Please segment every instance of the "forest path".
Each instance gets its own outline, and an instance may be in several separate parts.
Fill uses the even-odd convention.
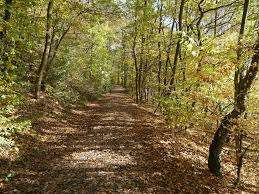
[[[132,99],[127,96],[120,87],[116,87],[111,93],[107,94],[99,100],[83,107],[74,106],[68,110],[52,111],[43,118],[33,124],[33,128],[40,136],[41,141],[36,140],[32,137],[23,137],[27,145],[25,156],[18,162],[16,162],[12,168],[18,174],[5,186],[5,191],[28,193],[84,193],[100,191],[131,192],[152,192],[157,191],[161,192],[206,193],[213,191],[218,191],[218,181],[211,176],[208,171],[206,165],[196,163],[190,159],[182,157],[181,151],[184,143],[182,140],[177,141],[174,136],[172,131],[165,127],[163,119],[156,115],[135,104]]]

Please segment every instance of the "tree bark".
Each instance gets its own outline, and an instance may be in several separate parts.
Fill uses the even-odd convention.
[[[214,24],[214,30],[213,28],[214,38],[217,37],[217,26],[218,14],[218,10],[215,10]],[[218,4],[218,0],[216,0],[215,3]]]
[[[220,156],[223,147],[226,141],[227,136],[229,132],[229,129],[235,125],[235,120],[242,116],[242,115],[246,110],[245,101],[248,93],[256,77],[258,71],[259,59],[259,38],[258,36],[256,42],[254,46],[254,53],[252,57],[251,63],[244,76],[242,76],[243,72],[240,72],[238,67],[235,73],[235,92],[234,105],[234,109],[222,119],[221,123],[215,134],[211,144],[209,150],[208,166],[210,171],[217,176],[221,175],[221,171]],[[245,0],[243,11],[243,15],[242,20],[240,32],[240,37],[242,37],[244,33],[246,17],[248,9],[249,0]],[[238,51],[237,54],[237,58],[240,59],[241,55]],[[240,39],[238,43],[239,45]]]
[[[162,20],[162,14],[163,6],[162,2],[159,3],[161,3],[159,11],[159,26],[158,31],[159,35],[158,48],[158,71],[157,76],[159,87],[158,85],[158,90],[159,94],[161,90],[161,77],[162,71],[161,73],[162,69],[162,56],[161,41],[162,24],[163,21]]]
[[[135,34],[133,41],[132,50],[132,56],[134,61],[135,71],[135,89],[136,101],[138,104],[139,100],[139,95],[138,90],[139,92],[138,87],[139,73],[137,60],[136,51],[136,43],[137,35]],[[134,32],[136,33],[138,32]]]
[[[221,155],[222,149],[225,143],[229,132],[229,128],[231,128],[234,124],[234,119],[239,118],[237,117],[243,113],[241,112],[239,112],[235,109],[232,111],[223,118],[220,125],[217,130],[211,143],[209,150],[208,166],[210,171],[211,172],[217,176],[220,176],[221,174],[220,153]]]
[[[201,30],[200,25],[202,20],[204,16],[204,11],[202,5],[205,1],[206,0],[201,0],[198,5],[199,10],[200,14],[199,18],[196,24],[197,32],[198,45],[200,49],[199,50],[201,53],[202,41]],[[196,72],[199,74],[201,70],[202,66],[202,57],[198,62],[198,64]]]
[[[73,22],[71,22],[68,26],[61,34],[60,38],[57,38],[57,40],[55,40],[55,35],[56,33],[54,28],[51,36],[50,45],[50,46],[48,54],[47,64],[43,73],[43,77],[41,83],[41,85],[43,85],[42,89],[46,89],[45,88],[45,85],[47,82],[48,73],[53,62],[55,58],[60,45],[63,40],[69,31],[71,27]],[[78,13],[74,19],[74,20],[81,15],[85,13],[85,11],[82,11]],[[41,90],[43,91],[45,90]]]
[[[128,68],[126,62],[126,57],[127,53],[125,39],[124,31],[122,31],[122,42],[121,42],[123,50],[122,58],[123,72],[123,87],[125,88],[127,87],[128,73]]]
[[[223,118],[220,125],[215,134],[210,146],[209,151],[209,157],[208,162],[209,170],[214,174],[219,177],[221,174],[220,153],[221,155],[222,150],[229,132],[229,129],[235,125],[235,120],[239,118],[245,111],[246,109],[245,102],[249,89],[250,89],[258,71],[259,55],[259,37],[257,41],[257,42],[254,49],[255,49],[255,54],[253,55],[251,64],[248,70],[247,71],[246,75],[239,84],[239,91],[236,92],[238,95],[235,102],[235,106],[233,110]]]
[[[55,34],[53,33],[51,38],[49,52],[47,62],[47,63],[43,76],[41,85],[42,84],[44,84],[44,90],[42,90],[44,93],[45,89],[45,84],[47,83],[47,79],[49,72],[49,71],[54,60],[58,51],[59,47],[61,43],[65,37],[66,35],[69,31],[71,27],[70,25],[62,34],[60,38],[57,40],[55,40]]]
[[[168,68],[169,64],[171,67],[171,61],[170,57],[172,44],[173,31],[175,26],[175,21],[173,18],[173,22],[171,26],[170,34],[169,43],[167,47],[166,53],[166,57],[165,70],[164,83],[165,87],[167,84]]]
[[[176,71],[178,64],[178,59],[180,55],[181,45],[181,40],[182,34],[180,34],[180,37],[178,41],[177,42],[175,54],[174,59],[174,61],[172,69],[172,73],[170,81],[170,90],[175,90],[175,79]],[[185,0],[181,0],[179,15],[179,32],[182,33],[182,22],[184,6]]]
[[[141,44],[140,59],[138,71],[139,71],[138,76],[138,88],[139,98],[139,102],[142,103],[143,99],[143,93],[142,91],[143,87],[142,83],[143,77],[143,67],[144,59],[143,61],[144,53],[144,49],[145,39],[144,34],[142,34],[141,39]]]
[[[55,0],[50,0],[48,4],[47,11],[46,31],[45,40],[45,45],[44,49],[40,66],[38,72],[35,89],[35,97],[38,98],[40,94],[41,88],[41,84],[43,79],[44,73],[45,70],[48,62],[48,57],[51,41],[50,43],[51,36],[50,38],[51,30],[51,18],[53,6],[53,1]]]

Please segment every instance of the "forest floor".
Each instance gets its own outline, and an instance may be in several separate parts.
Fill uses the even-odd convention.
[[[21,133],[17,139],[23,156],[11,164],[1,166],[0,173],[4,171],[15,172],[15,176],[8,182],[0,179],[0,192],[15,193],[73,193],[106,192],[159,192],[166,193],[170,192],[177,193],[235,193],[240,191],[232,188],[230,182],[231,177],[216,178],[209,173],[206,162],[207,158],[208,146],[195,136],[189,133],[175,133],[165,125],[163,117],[155,114],[135,104],[131,98],[124,93],[122,88],[116,87],[111,93],[107,94],[100,99],[84,106],[72,106],[65,109],[56,102],[47,103],[43,100],[30,107],[23,114],[31,117],[32,115],[43,114],[43,116],[33,122],[32,130],[36,133]]]

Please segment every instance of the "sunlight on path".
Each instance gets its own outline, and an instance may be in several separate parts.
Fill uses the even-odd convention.
[[[113,121],[117,120],[115,121],[131,122],[135,121],[132,116],[129,116],[131,115],[125,112],[118,112],[120,113],[114,112],[109,112],[104,114],[103,113],[101,120],[106,121]]]
[[[104,150],[100,151],[96,150],[88,150],[90,151],[80,152],[75,152],[70,155],[71,156],[66,156],[63,161],[60,162],[60,166],[58,167],[65,168],[63,167],[76,168],[103,168],[111,166],[121,165],[134,164],[132,157],[128,154],[124,155],[121,155],[112,151],[108,150]]]
[[[16,185],[14,187],[25,193],[81,193],[104,192],[120,192],[118,193],[147,192],[176,193],[188,191],[195,191],[195,193],[208,193],[209,190],[217,192],[217,183],[212,176],[209,180],[210,175],[206,167],[204,158],[206,159],[206,149],[198,144],[188,144],[190,137],[176,138],[170,129],[165,127],[163,118],[142,107],[134,104],[132,99],[125,95],[122,88],[116,88],[111,93],[107,94],[102,98],[85,106],[78,107],[75,105],[72,109],[64,111],[60,114],[51,115],[42,119],[33,127],[41,132],[41,142],[33,148],[28,158],[33,160],[26,161],[19,169],[20,173],[16,178]]]

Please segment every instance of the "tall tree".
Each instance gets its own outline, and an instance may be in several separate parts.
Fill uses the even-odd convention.
[[[220,124],[218,128],[210,145],[209,151],[208,166],[210,171],[217,176],[221,175],[221,171],[220,156],[230,130],[235,124],[235,120],[242,116],[242,115],[246,110],[246,106],[245,104],[248,93],[254,81],[255,81],[258,70],[259,60],[259,37],[257,37],[256,41],[253,47],[254,53],[252,57],[250,66],[244,71],[240,71],[245,69],[245,65],[242,65],[242,68],[238,68],[235,72],[235,82],[234,80],[235,87],[234,108],[229,114],[225,115]],[[249,4],[249,0],[245,0],[244,2],[242,19],[240,31],[238,44],[239,46],[237,54],[238,62],[240,62],[241,52],[241,39],[243,38],[246,20]]]
[[[162,66],[162,54],[161,41],[162,33],[163,17],[162,13],[163,9],[163,3],[161,0],[160,3],[161,4],[159,10],[159,22],[158,33],[159,37],[158,46],[158,71],[157,75],[158,81],[158,91],[160,94],[161,82]]]
[[[52,0],[50,0],[48,3],[47,11],[46,26],[45,43],[44,50],[42,56],[41,63],[38,70],[36,83],[35,86],[35,97],[38,98],[40,94],[42,81],[43,80],[44,72],[46,68],[48,61],[48,56],[51,44],[51,21],[53,5],[54,1]]]
[[[181,49],[182,29],[183,31],[182,25],[183,19],[183,15],[185,0],[181,0],[180,7],[179,15],[178,17],[179,31],[180,35],[176,45],[176,49],[174,59],[172,70],[172,76],[171,74],[170,85],[171,89],[175,90],[175,80],[176,72],[178,64],[178,60],[180,55]]]

